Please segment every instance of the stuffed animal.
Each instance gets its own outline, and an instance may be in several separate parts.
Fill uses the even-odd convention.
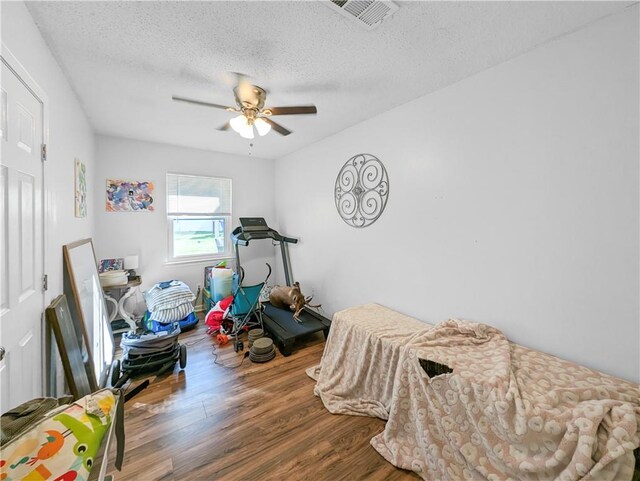
[[[311,305],[312,296],[306,297],[301,292],[299,283],[295,282],[292,286],[275,286],[271,291],[269,295],[269,302],[275,307],[282,309],[289,309],[294,312],[293,319],[300,323],[299,315],[305,305],[309,305],[311,307],[318,308],[322,305]]]

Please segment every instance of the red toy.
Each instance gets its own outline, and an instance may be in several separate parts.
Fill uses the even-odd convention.
[[[212,333],[220,330],[223,320],[227,317],[233,300],[233,296],[229,296],[217,302],[211,310],[206,314],[205,319],[205,323],[208,327],[208,332]]]

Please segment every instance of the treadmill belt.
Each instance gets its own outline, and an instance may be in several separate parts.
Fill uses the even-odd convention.
[[[311,314],[303,310],[300,314],[299,317],[302,322],[298,322],[293,319],[293,313],[289,310],[280,309],[273,306],[269,303],[264,303],[265,315],[269,317],[271,321],[279,327],[284,332],[278,333],[281,337],[288,338],[293,338],[314,332],[320,331],[328,328],[328,326],[319,321]]]

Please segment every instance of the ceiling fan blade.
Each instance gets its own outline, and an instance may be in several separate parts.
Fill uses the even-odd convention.
[[[225,124],[218,128],[216,129],[219,131],[226,131],[230,129],[231,127],[230,123],[228,122],[225,123]]]
[[[171,96],[174,101],[178,101],[188,103],[204,106],[212,107],[227,110],[231,110],[235,111],[235,108],[222,105],[197,100],[175,96]]]
[[[312,105],[309,106],[303,106],[281,107],[271,107],[265,110],[271,111],[271,115],[286,115],[309,114],[317,114],[317,108]]]
[[[262,118],[268,123],[272,126],[273,130],[284,136],[286,136],[292,133],[292,132],[281,125],[273,121],[267,117],[260,117]]]

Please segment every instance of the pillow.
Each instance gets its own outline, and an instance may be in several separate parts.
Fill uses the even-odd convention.
[[[169,323],[182,320],[195,310],[192,301],[185,301],[185,302],[174,307],[164,308],[152,310],[150,308],[150,318],[161,323]]]
[[[30,479],[59,479],[63,481],[79,481],[87,479],[103,441],[111,426],[114,418],[119,417],[118,425],[121,429],[123,409],[118,390],[104,389],[95,393],[88,395],[72,404],[59,407],[34,422],[32,426],[3,446],[0,455],[0,480],[7,481]],[[119,470],[121,464],[121,453],[124,448],[119,441],[119,459],[115,462]],[[117,437],[121,440],[122,430],[117,428]]]
[[[163,309],[175,307],[187,302],[194,302],[195,296],[188,286],[183,281],[169,281],[167,282],[159,283],[155,285],[145,293],[145,300],[149,311],[153,312],[158,309]]]

